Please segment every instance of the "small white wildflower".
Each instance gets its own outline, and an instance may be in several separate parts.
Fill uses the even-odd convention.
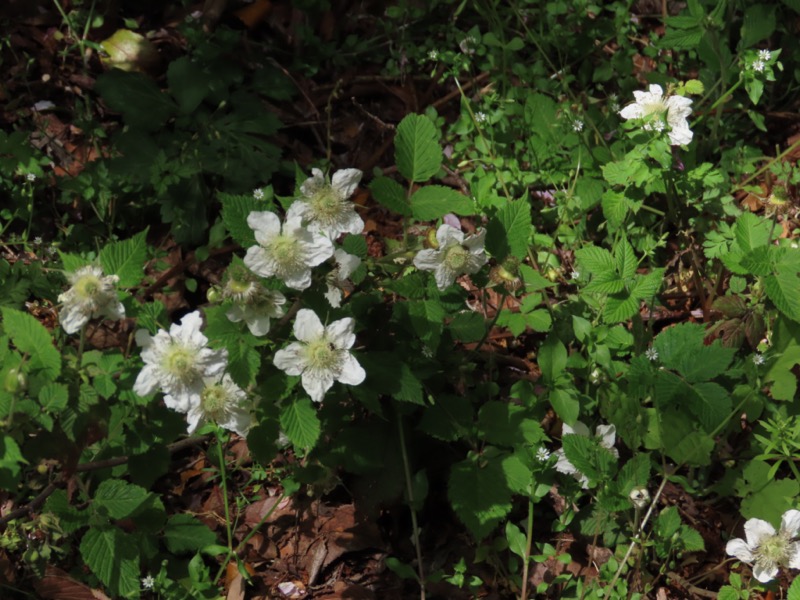
[[[141,579],[141,585],[142,589],[148,590],[152,590],[155,585],[155,580],[152,575],[148,575]]]
[[[765,359],[764,355],[760,353],[756,353],[752,358],[753,363],[757,366],[763,365],[765,363]]]
[[[141,329],[136,333],[136,341],[143,349],[141,355],[145,364],[137,377],[133,387],[134,392],[141,396],[147,396],[160,389],[166,394],[165,403],[170,409],[185,413],[200,402],[202,392],[205,387],[204,380],[220,376],[227,366],[227,349],[213,350],[207,347],[208,340],[201,332],[202,318],[198,310],[184,316],[179,324],[172,324],[169,331],[159,330],[154,337],[147,330]]]
[[[249,273],[240,268],[232,267],[226,274],[226,280],[222,290],[222,299],[231,301],[232,305],[226,312],[227,318],[232,322],[239,322],[244,320],[250,332],[255,336],[259,337],[267,334],[270,329],[270,320],[282,317],[284,313],[283,306],[286,302],[285,296],[280,292],[268,289]]]
[[[771,53],[770,51],[765,49],[761,49],[758,53],[758,57],[760,61],[766,62],[770,61],[771,57]]]
[[[428,55],[428,59],[431,61],[438,61],[439,57],[439,54],[437,50],[433,49],[429,51]]]
[[[125,307],[118,301],[116,286],[119,279],[116,275],[104,276],[101,267],[88,265],[80,268],[76,271],[67,275],[72,287],[57,298],[62,305],[59,316],[64,331],[69,334],[78,332],[90,319],[102,317],[115,320],[125,318]]]
[[[539,462],[544,463],[548,461],[551,455],[551,453],[543,446],[537,449],[536,458]]]
[[[293,329],[295,337],[299,340],[276,352],[273,361],[276,367],[291,375],[300,375],[302,386],[314,402],[321,402],[325,394],[336,381],[349,385],[358,385],[364,381],[366,373],[349,351],[356,339],[354,333],[355,321],[351,318],[340,319],[324,327],[317,314],[308,309],[300,309],[297,314]]]
[[[658,352],[655,348],[651,347],[645,351],[645,355],[649,361],[654,361],[658,360],[659,356]]]
[[[755,60],[750,65],[752,70],[759,73],[763,72],[766,66],[764,61],[760,60]]]
[[[578,119],[574,119],[572,122],[572,127],[573,131],[577,132],[581,132],[584,128],[584,123],[582,120]]]
[[[33,240],[33,244],[37,246],[41,246],[43,244],[43,240],[41,236],[36,236]]]
[[[672,145],[683,145],[691,142],[693,134],[689,127],[687,118],[691,113],[692,100],[685,97],[674,95],[664,98],[661,86],[652,83],[646,91],[634,91],[635,102],[619,111],[620,116],[625,119],[645,119],[644,130],[662,131],[664,127],[663,120],[670,126],[669,138]]]
[[[562,473],[571,475],[580,482],[582,489],[588,489],[589,480],[587,476],[579,472],[577,468],[566,458],[563,448],[559,448],[554,454],[558,457],[555,466],[556,470]],[[614,446],[616,432],[614,424],[610,425],[598,425],[594,436],[600,440],[600,445],[609,450],[615,457],[619,457],[618,452]],[[562,426],[562,437],[569,435],[580,435],[584,437],[590,437],[589,427],[577,420],[574,426],[570,426],[565,423]]]
[[[475,49],[476,39],[470,35],[465,38],[459,43],[459,47],[462,53],[467,55],[471,55],[475,54]]]
[[[263,200],[265,196],[265,194],[262,188],[255,188],[252,193],[254,199],[259,200]]]
[[[436,232],[436,239],[438,243],[438,249],[424,249],[417,253],[413,262],[418,269],[433,271],[437,286],[439,290],[444,290],[455,281],[456,277],[462,274],[475,274],[488,262],[484,249],[485,230],[465,238],[463,232],[447,224],[442,224]]]
[[[353,286],[348,281],[350,275],[361,265],[361,259],[354,255],[352,255],[341,249],[337,249],[334,253],[334,258],[336,262],[336,266],[328,275],[326,279],[327,289],[325,296],[332,307],[339,308],[345,291],[352,292]]]
[[[333,255],[334,250],[333,245],[329,238],[303,227],[299,216],[288,217],[281,228],[278,216],[268,211],[253,211],[248,215],[247,223],[254,231],[258,245],[249,248],[244,258],[244,264],[256,274],[265,277],[275,276],[283,281],[290,288],[302,291],[311,286],[311,268],[320,264]]]
[[[634,487],[629,494],[629,498],[632,503],[636,508],[641,509],[647,506],[650,502],[650,496],[649,492],[646,487]]]
[[[573,280],[578,280],[580,277],[580,272],[574,269],[572,269],[570,273],[570,278]]]
[[[204,380],[205,385],[200,395],[200,401],[191,406],[186,415],[188,426],[188,433],[192,434],[200,425],[208,421],[215,422],[220,426],[236,433],[241,436],[245,436],[252,425],[252,416],[249,408],[247,394],[240,387],[236,385],[227,373],[219,377]]]
[[[607,99],[608,103],[609,103],[609,107],[612,112],[617,113],[620,111],[620,107],[618,98],[617,94],[610,94]]]
[[[355,210],[355,204],[349,200],[357,188],[362,176],[362,171],[353,168],[336,171],[328,184],[321,170],[312,168],[312,176],[301,185],[301,197],[294,201],[287,212],[287,220],[300,217],[307,224],[310,231],[323,234],[333,240],[343,233],[360,234],[365,224]]]
[[[602,382],[604,378],[602,373],[599,368],[594,368],[590,374],[589,379],[591,383],[596,385]]]
[[[485,112],[480,111],[475,113],[475,121],[480,124],[486,123],[488,119],[488,118]]]
[[[34,182],[37,178],[35,174],[33,173],[27,173],[26,176],[26,180],[29,182]]]
[[[729,541],[726,546],[726,552],[740,560],[753,566],[753,574],[760,583],[767,583],[777,575],[780,567],[800,568],[800,542],[794,541],[800,531],[800,510],[789,510],[782,515],[780,531],[776,532],[775,528],[769,523],[760,519],[749,519],[744,526],[746,541],[740,538],[736,538]]]

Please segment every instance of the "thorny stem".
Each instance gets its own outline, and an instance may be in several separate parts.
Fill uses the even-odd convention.
[[[426,598],[424,569],[423,565],[416,510],[414,506],[414,500],[410,468],[403,427],[402,417],[398,411],[396,412],[401,451],[403,462],[406,489],[411,517],[413,530],[412,535],[416,552],[417,564],[417,570],[420,586],[420,600],[425,600]]]

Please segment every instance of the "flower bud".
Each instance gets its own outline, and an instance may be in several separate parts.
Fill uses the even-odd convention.
[[[4,388],[7,393],[16,394],[24,392],[27,387],[27,378],[25,374],[17,368],[11,368],[6,374],[4,381]]]
[[[437,231],[435,228],[431,228],[426,231],[425,238],[422,245],[426,248],[437,250],[439,249],[439,245],[437,237],[436,238]]]
[[[647,506],[650,502],[650,495],[646,487],[637,487],[632,489],[629,495],[629,498],[631,502],[636,508],[641,509]]]
[[[220,291],[217,287],[210,287],[207,292],[207,298],[209,302],[215,304],[221,302],[222,298]]]

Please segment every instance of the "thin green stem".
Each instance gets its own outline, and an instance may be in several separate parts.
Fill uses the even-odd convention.
[[[77,359],[77,368],[79,371],[82,367],[82,360],[84,352],[85,343],[86,337],[86,332],[87,324],[84,324],[81,328],[80,332],[78,352]]]
[[[220,568],[214,580],[216,584],[220,579],[231,559],[235,554],[233,550],[233,539],[228,500],[227,477],[222,439],[218,428],[216,434],[216,441],[219,465],[218,464],[222,491],[222,500],[224,511],[225,522],[228,552],[220,567]]]
[[[520,600],[527,600],[528,596],[528,577],[529,569],[533,538],[533,524],[534,504],[533,500],[529,495],[528,502],[528,512],[526,526],[526,545],[522,576],[522,585],[520,597]]]
[[[425,585],[425,579],[421,548],[419,537],[419,531],[416,511],[414,505],[414,500],[410,466],[405,439],[402,418],[398,410],[396,416],[403,463],[406,488],[411,516],[413,530],[412,535],[416,552],[417,564],[417,570],[420,586],[420,600],[425,600],[426,596]]]

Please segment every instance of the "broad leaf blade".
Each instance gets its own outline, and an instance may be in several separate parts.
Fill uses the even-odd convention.
[[[438,142],[436,128],[429,118],[423,115],[409,114],[400,123],[397,127],[397,133],[395,141],[396,149],[396,163],[401,174],[408,179],[415,182],[425,182],[438,172],[442,161],[442,152]]]

